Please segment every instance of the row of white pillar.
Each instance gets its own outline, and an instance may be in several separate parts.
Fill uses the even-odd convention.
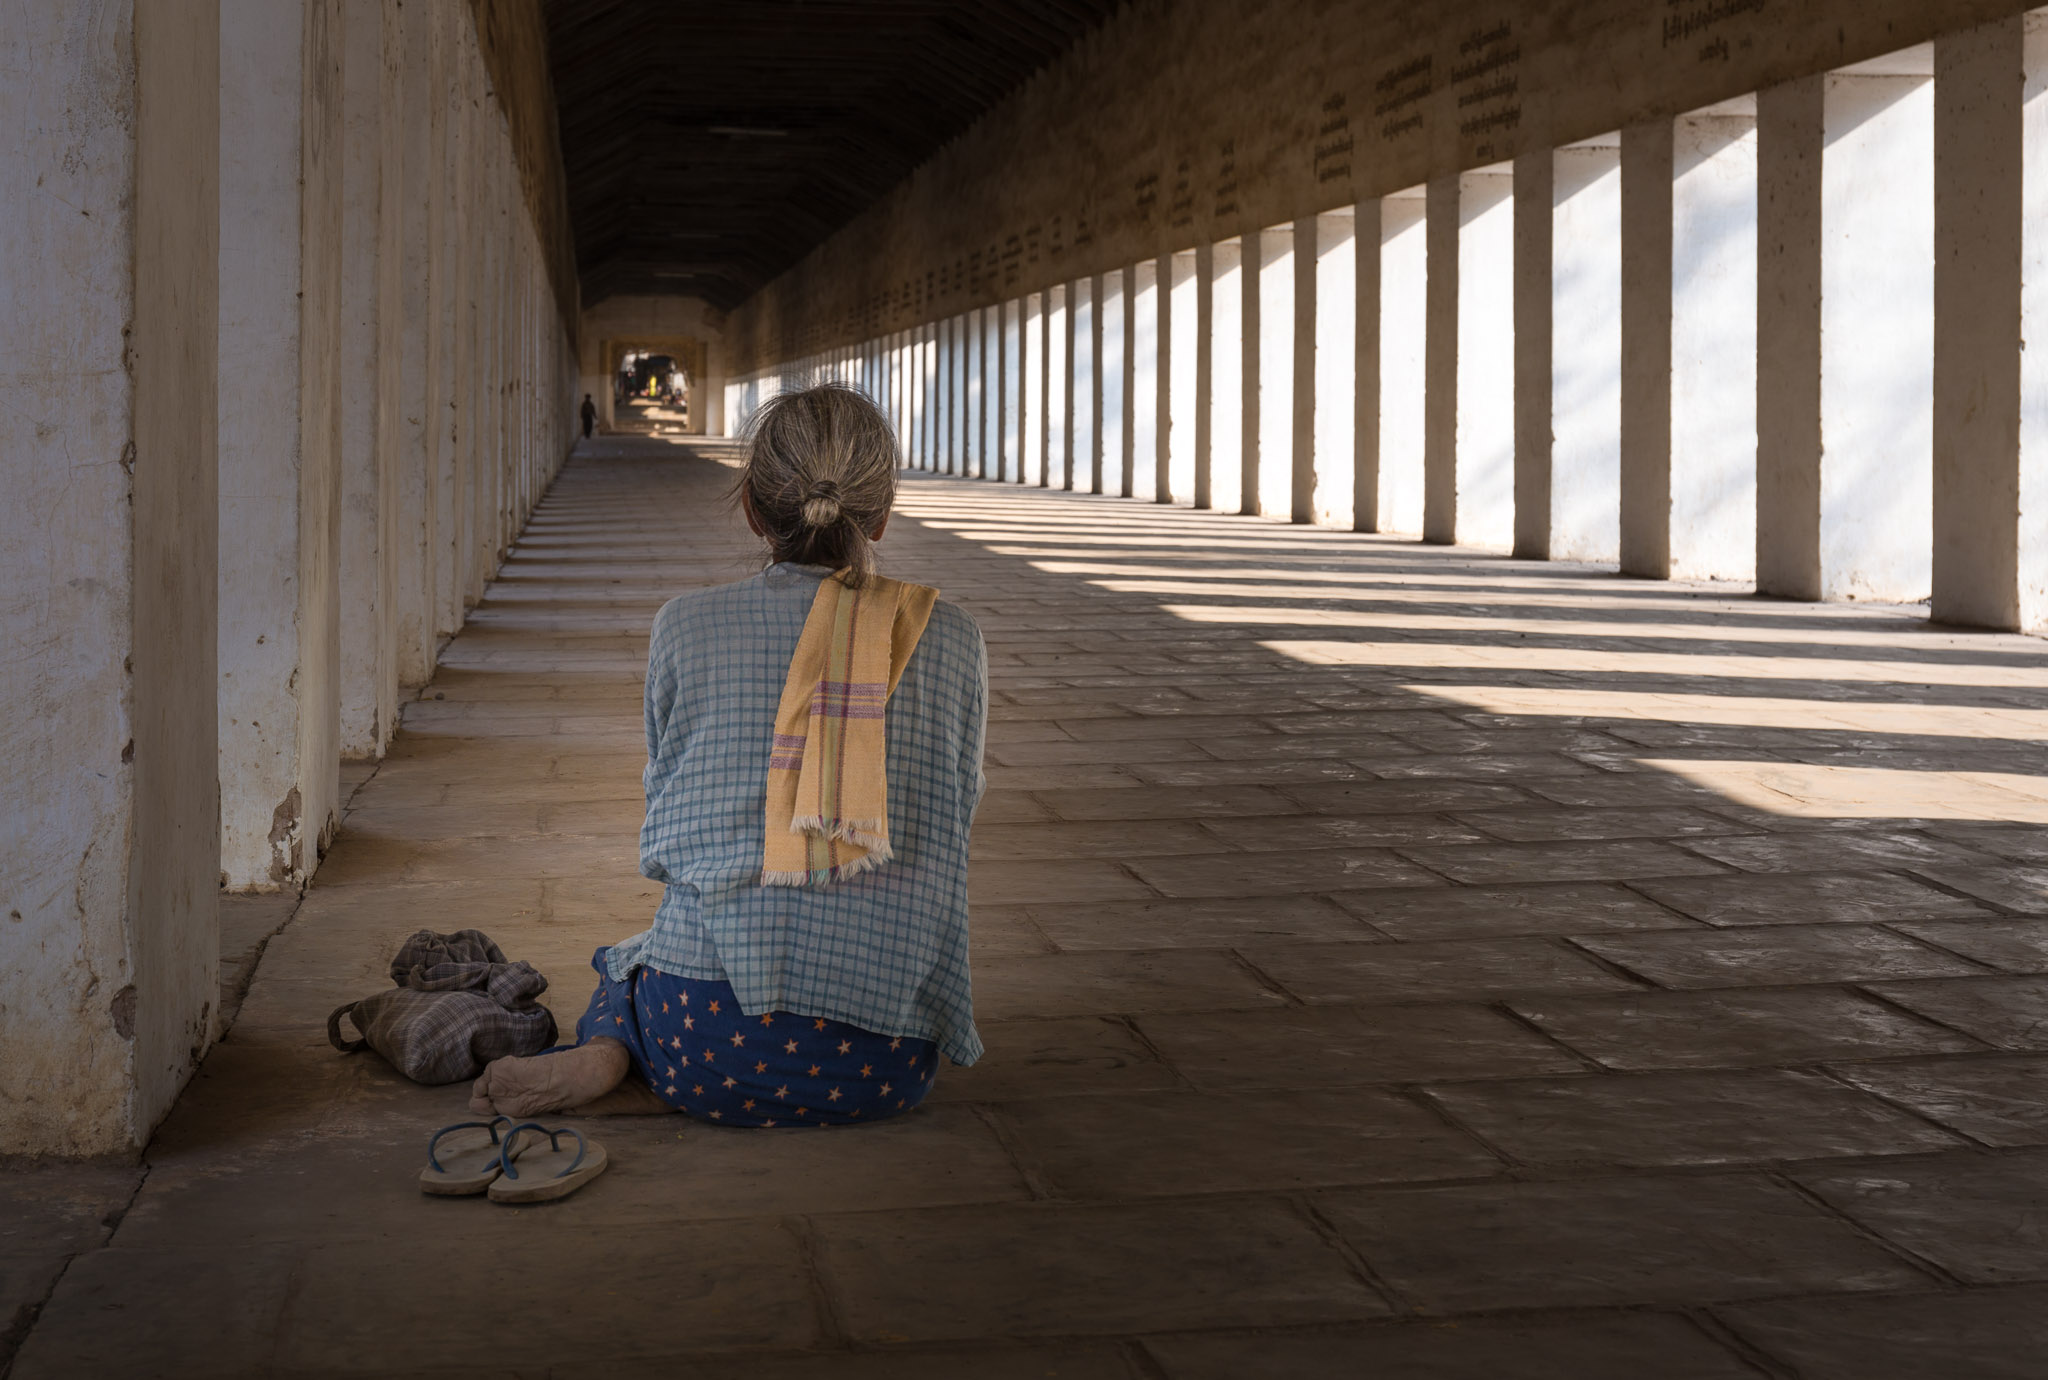
[[[727,414],[739,422],[775,392],[824,376],[855,382],[891,409],[910,464],[923,469],[1461,542],[1536,557],[1611,563],[1642,576],[1752,580],[1764,594],[1911,602],[1931,597],[1935,618],[2011,629],[2048,622],[2048,359],[2023,341],[2048,335],[2048,35],[2040,13],[2001,20],[1869,63],[1799,79],[1747,97],[1210,244],[1189,247],[734,380]]]
[[[340,761],[382,756],[407,689],[423,684],[571,444],[576,363],[522,188],[507,119],[494,98],[469,9],[385,0],[221,0],[219,467],[222,543],[219,577],[222,882],[233,889],[294,887],[309,876],[338,819]]]

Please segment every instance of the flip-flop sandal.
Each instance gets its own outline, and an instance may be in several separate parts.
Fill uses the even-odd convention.
[[[483,1193],[503,1171],[505,1145],[501,1142],[500,1130],[513,1124],[510,1116],[498,1116],[487,1122],[456,1123],[438,1130],[429,1141],[427,1167],[420,1171],[420,1187],[424,1193],[445,1196],[467,1196]],[[445,1148],[438,1149],[445,1138],[452,1137]]]
[[[488,1195],[493,1202],[514,1204],[548,1201],[567,1196],[604,1171],[609,1161],[604,1146],[588,1140],[576,1129],[565,1127],[550,1131],[538,1122],[526,1122],[505,1133],[501,1164],[502,1174],[488,1185]],[[548,1136],[548,1147],[517,1145],[516,1139],[529,1130]],[[560,1138],[566,1134],[577,1141],[573,1154],[560,1147]]]

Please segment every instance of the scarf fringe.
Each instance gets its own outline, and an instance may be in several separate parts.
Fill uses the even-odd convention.
[[[841,820],[828,823],[819,815],[793,817],[790,829],[792,833],[814,835],[850,843],[867,850],[867,856],[860,860],[867,867],[892,860],[893,851],[886,832],[886,822],[877,820]],[[844,875],[852,875],[852,869],[842,868]]]
[[[821,874],[805,870],[783,871],[763,871],[760,884],[765,887],[770,886],[794,887],[821,886],[855,877],[879,867],[889,859],[872,851]]]

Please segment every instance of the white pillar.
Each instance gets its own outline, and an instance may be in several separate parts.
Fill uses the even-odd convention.
[[[1357,359],[1357,238],[1355,209],[1347,207],[1314,217],[1316,266],[1314,271],[1312,465],[1311,519],[1317,523],[1349,529],[1353,526],[1357,459],[1355,441]]]
[[[0,1017],[0,1155],[136,1156],[212,1040],[218,985],[217,854],[213,728],[217,523],[215,412],[220,23],[215,3],[145,0],[90,13],[58,3],[10,5],[5,38],[16,66],[0,93],[8,140],[0,152],[0,301],[6,308],[0,365],[8,382],[9,423],[0,438],[9,496],[0,515],[0,702],[9,708],[9,787],[0,808],[8,891],[0,907],[5,992]]]
[[[1162,382],[1161,355],[1165,340],[1161,328],[1162,304],[1157,260],[1140,261],[1127,269],[1131,308],[1130,390],[1127,407],[1129,436],[1122,494],[1150,502],[1160,493],[1160,459],[1163,437],[1159,421]]]
[[[1170,277],[1166,290],[1168,333],[1168,368],[1165,375],[1164,418],[1166,459],[1159,499],[1187,505],[1196,499],[1196,455],[1205,438],[1207,403],[1203,333],[1204,293],[1198,253],[1192,250],[1173,253],[1166,261]]]
[[[1540,554],[1559,560],[1610,563],[1623,559],[1628,480],[1624,470],[1624,391],[1625,275],[1636,248],[1624,228],[1624,198],[1631,133],[1574,144],[1532,161],[1548,170],[1549,271],[1540,285],[1527,284],[1545,309],[1538,342],[1517,338],[1517,393],[1540,397],[1547,438],[1519,428],[1514,466],[1519,477],[1528,466],[1520,441],[1548,442],[1548,489],[1529,496],[1547,516]],[[1521,510],[1522,487],[1518,485],[1514,546],[1518,554],[1536,555],[1535,525]],[[1548,357],[1537,378],[1525,381],[1519,373],[1533,343]],[[1669,245],[1669,193],[1663,197],[1662,240]],[[1668,124],[1662,126],[1666,156],[1661,186],[1668,188]],[[1657,371],[1658,384],[1668,398],[1668,371]],[[1668,353],[1668,322],[1661,338]],[[1645,342],[1645,354],[1654,354],[1653,342]]]
[[[1909,602],[1927,596],[1931,573],[1933,282],[1932,54],[1916,50],[1765,91],[1759,95],[1760,190],[1758,580],[1762,591],[1800,598],[1860,598]]]
[[[1216,243],[1211,251],[1212,269],[1208,286],[1210,373],[1209,466],[1206,498],[1213,510],[1230,514],[1243,511],[1244,439],[1247,429],[1243,413],[1248,392],[1245,379],[1247,333],[1243,322],[1247,298],[1242,239],[1232,239]]]
[[[341,428],[340,609],[341,753],[346,758],[380,758],[396,720],[396,627],[388,578],[396,573],[385,526],[397,477],[380,395],[386,358],[397,364],[383,310],[384,250],[396,244],[387,227],[400,208],[384,206],[384,192],[398,190],[385,173],[387,100],[394,84],[387,59],[396,60],[396,45],[385,42],[385,0],[343,0],[342,282],[340,424]]]
[[[399,349],[388,370],[390,406],[385,422],[394,428],[398,479],[389,516],[394,560],[396,676],[403,687],[419,687],[431,677],[436,655],[433,544],[438,496],[439,434],[435,405],[439,380],[436,331],[440,277],[439,112],[446,91],[435,84],[435,17],[430,7],[416,5],[399,11],[402,25],[393,25],[401,79],[394,116],[403,134],[398,154],[399,251],[384,295],[400,316]]]
[[[296,889],[310,875],[335,823],[338,793],[339,607],[336,561],[338,515],[337,422],[341,170],[341,21],[336,5],[276,6],[256,0],[226,0],[221,17],[220,273],[233,288],[220,296],[218,409],[220,529],[231,536],[221,546],[218,591],[218,733],[222,876],[229,889]]]
[[[1757,347],[1757,126],[1754,97],[1679,117],[1675,124],[1672,196],[1669,573],[1676,578],[1750,580],[1755,576]]]
[[[1932,614],[1939,621],[2010,629],[2039,628],[2048,618],[2048,351],[2025,349],[2026,340],[2048,340],[2048,13],[2008,17],[1936,41],[1936,274]]]
[[[1316,475],[1317,371],[1316,367],[1318,287],[1317,217],[1307,216],[1297,219],[1290,228],[1291,299],[1289,304],[1291,384],[1289,414],[1288,487],[1286,507],[1282,510],[1292,523],[1308,523],[1312,517]]]

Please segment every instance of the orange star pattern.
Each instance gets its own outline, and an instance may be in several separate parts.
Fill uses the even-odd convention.
[[[814,1020],[814,1026],[817,1031],[823,1032],[826,1026],[826,1021],[821,1018]]]
[[[720,1010],[720,1005],[718,1001],[713,1000],[708,1003],[708,1009],[713,1016],[718,1015]]]
[[[851,1050],[851,1042],[843,1040],[838,1044],[837,1051],[842,1056],[849,1054]]]
[[[744,1042],[744,1038],[739,1032],[735,1031],[730,1038],[730,1042],[735,1048],[743,1046]]]
[[[790,1054],[794,1054],[797,1049],[797,1045],[794,1040],[790,1040],[785,1043],[784,1052]]]
[[[902,1041],[900,1036],[891,1040],[889,1048],[893,1051],[900,1049]]]
[[[764,1027],[772,1024],[772,1013],[763,1013],[760,1018],[760,1022]]]

